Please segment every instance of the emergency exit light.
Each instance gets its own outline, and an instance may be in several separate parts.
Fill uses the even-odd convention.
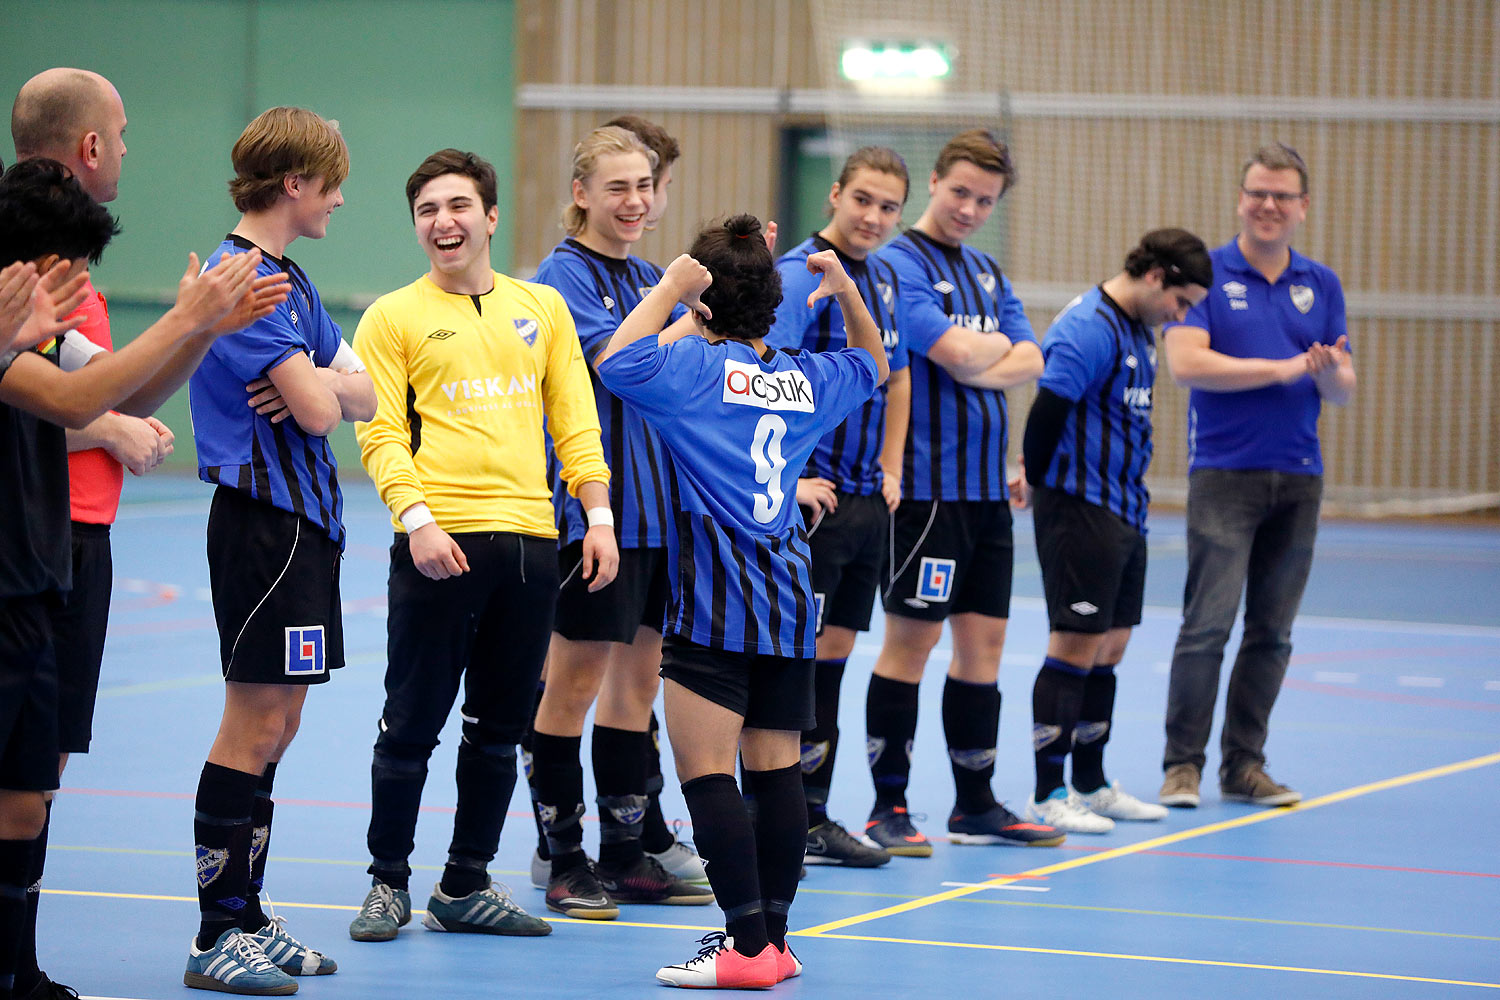
[[[926,43],[884,43],[850,42],[845,45],[841,57],[841,70],[845,78],[854,81],[895,80],[932,80],[944,78],[951,73],[951,60],[944,46]]]

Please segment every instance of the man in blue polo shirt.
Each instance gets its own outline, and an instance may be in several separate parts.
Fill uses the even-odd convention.
[[[1158,800],[1165,805],[1195,807],[1216,698],[1223,653],[1237,613],[1241,591],[1245,593],[1244,633],[1229,684],[1221,740],[1220,785],[1222,798],[1268,806],[1294,805],[1302,796],[1267,776],[1263,751],[1271,712],[1289,661],[1291,628],[1310,569],[1322,489],[1322,464],[1316,425],[1322,401],[1343,405],[1351,398],[1356,378],[1348,348],[1343,292],[1334,271],[1293,251],[1290,244],[1309,207],[1306,164],[1295,151],[1279,142],[1258,150],[1243,168],[1237,211],[1242,230],[1235,240],[1211,252],[1215,284],[1206,299],[1162,336],[1173,379],[1190,387],[1189,420],[1188,568],[1183,621],[1173,656],[1166,717],[1165,780]]]

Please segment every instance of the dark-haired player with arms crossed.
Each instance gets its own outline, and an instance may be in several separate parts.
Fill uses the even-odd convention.
[[[1021,820],[996,800],[992,788],[1001,700],[997,679],[1008,618],[1013,562],[1012,526],[1005,467],[1007,416],[1004,389],[1030,381],[1042,372],[1042,355],[1021,304],[993,257],[963,244],[981,228],[1014,180],[1015,170],[1006,146],[985,129],[957,134],[941,150],[929,180],[930,202],[918,222],[878,255],[897,270],[907,321],[901,332],[911,356],[911,420],[884,599],[886,631],[867,697],[867,748],[876,796],[864,836],[895,855],[930,856],[931,843],[911,822],[905,798],[918,708],[918,684],[947,619],[952,628],[953,655],[944,689],[942,715],[957,797],[948,821],[949,838],[956,843],[1058,845],[1065,835],[1050,827]]]
[[[658,431],[672,458],[675,523],[669,544],[672,593],[663,656],[668,731],[699,848],[727,928],[705,937],[698,957],[657,971],[658,981],[680,987],[765,988],[801,972],[784,936],[803,856],[807,826],[799,762],[800,732],[812,724],[812,665],[816,626],[805,536],[795,501],[795,480],[819,439],[867,399],[889,375],[883,345],[856,288],[830,251],[813,255],[806,266],[828,275],[812,297],[837,296],[852,347],[828,354],[774,352],[763,343],[781,292],[759,221],[743,214],[705,229],[622,324],[597,362],[601,378],[611,391],[634,404]],[[703,333],[661,344],[657,337],[678,301],[695,311]],[[746,781],[759,804],[753,826],[733,775],[737,749],[744,755]]]
[[[1161,323],[1177,322],[1206,295],[1214,275],[1203,241],[1183,229],[1162,229],[1147,233],[1126,257],[1123,271],[1075,299],[1056,317],[1042,341],[1046,365],[1022,440],[1025,471],[1033,490],[1035,536],[1051,625],[1046,658],[1033,686],[1033,723],[1036,787],[1027,811],[1032,818],[1067,832],[1104,833],[1118,820],[1161,820],[1167,809],[1138,799],[1105,779],[1103,752],[1110,735],[1116,689],[1116,671],[1134,626],[1140,623],[1147,560],[1146,523],[1149,494],[1144,479],[1152,454],[1151,410],[1156,371],[1156,348],[1152,330]],[[1072,754],[1072,788],[1064,781],[1063,767]]]

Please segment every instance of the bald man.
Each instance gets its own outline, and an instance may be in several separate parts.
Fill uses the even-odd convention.
[[[137,476],[155,469],[173,450],[173,433],[157,419],[109,412],[79,430],[66,430],[72,525],[72,589],[51,617],[59,677],[59,775],[70,754],[88,752],[111,594],[112,566],[109,531],[117,510],[126,467]],[[94,200],[103,204],[116,199],[125,152],[126,111],[115,87],[101,75],[82,69],[53,68],[36,75],[22,87],[12,108],[11,129],[18,160],[45,157],[64,164]],[[28,921],[23,931],[22,956],[14,988],[16,998],[67,996],[38,969],[35,952],[35,923],[47,838],[45,826],[38,844],[28,891]],[[113,350],[106,300],[89,284],[78,331],[103,349]]]

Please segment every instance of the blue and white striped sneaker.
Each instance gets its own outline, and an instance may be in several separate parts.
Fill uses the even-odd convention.
[[[183,981],[186,987],[243,995],[282,996],[295,994],[298,989],[297,981],[281,970],[264,954],[258,938],[236,927],[225,930],[210,949],[199,951],[195,938],[190,944],[190,953]]]
[[[422,924],[430,930],[466,933],[478,933],[513,936],[542,936],[552,933],[550,924],[525,912],[510,898],[508,889],[502,885],[497,889],[493,884],[462,897],[452,898],[443,893],[439,882],[429,900]]]
[[[257,940],[266,956],[282,971],[292,976],[315,975],[328,975],[337,971],[337,964],[333,960],[314,950],[308,948],[286,931],[284,917],[271,916],[267,926],[251,935]]]

